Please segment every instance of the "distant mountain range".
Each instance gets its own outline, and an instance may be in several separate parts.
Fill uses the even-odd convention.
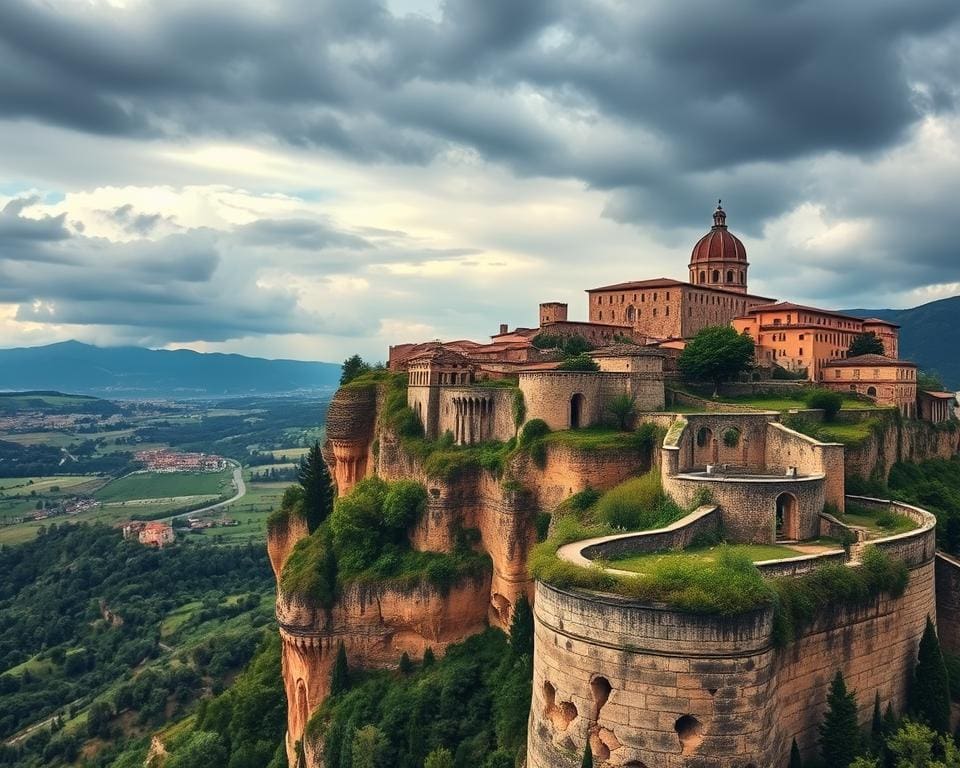
[[[960,354],[957,343],[957,337],[960,332],[960,295],[936,301],[909,309],[863,309],[843,310],[848,314],[860,317],[875,317],[901,325],[900,340],[900,356],[916,363],[924,371],[935,371],[941,375],[948,389],[955,390],[960,389]]]
[[[39,347],[0,349],[0,390],[57,390],[117,398],[184,398],[286,393],[333,388],[338,384],[341,366],[333,363],[262,359],[233,354],[201,353],[188,350],[153,350],[135,347],[98,347],[74,341],[68,341]]]

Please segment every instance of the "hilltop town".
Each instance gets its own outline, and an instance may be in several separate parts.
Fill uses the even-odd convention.
[[[727,228],[725,211],[718,205],[712,227],[692,248],[686,281],[658,277],[588,289],[588,320],[570,321],[565,303],[542,303],[538,328],[500,328],[490,341],[410,342],[390,348],[388,371],[366,373],[340,387],[329,409],[324,454],[339,497],[329,521],[311,521],[297,501],[271,518],[268,547],[278,586],[277,610],[288,704],[287,752],[291,765],[322,766],[329,724],[324,713],[338,652],[355,668],[394,668],[402,655],[416,661],[482,630],[488,624],[507,629],[526,603],[532,603],[535,640],[526,763],[531,768],[577,767],[588,750],[595,764],[638,768],[786,766],[792,748],[813,758],[830,683],[840,671],[856,690],[859,721],[868,722],[875,699],[901,713],[927,616],[937,621],[942,645],[960,650],[960,628],[955,600],[960,564],[936,551],[936,516],[920,506],[865,493],[883,484],[895,462],[954,457],[959,447],[954,394],[921,386],[916,365],[899,357],[897,325],[750,294],[746,248]],[[716,391],[684,376],[685,349],[724,326],[751,349],[753,362]],[[382,543],[361,550],[339,532],[398,515],[401,543],[389,545],[395,566],[381,566]],[[825,594],[813,586],[827,574],[852,588]],[[814,614],[792,613],[787,594],[804,594]],[[413,573],[404,568],[419,557],[445,565]]]

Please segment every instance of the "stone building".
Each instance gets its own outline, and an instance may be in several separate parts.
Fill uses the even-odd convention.
[[[917,416],[917,366],[911,362],[874,354],[868,354],[848,358],[831,360],[824,363],[821,372],[821,386],[843,392],[853,392],[874,399],[878,404],[896,406],[904,417],[913,418]]]
[[[139,543],[160,548],[172,543],[175,539],[174,531],[171,525],[165,523],[151,522],[145,525],[139,532],[138,537]]]
[[[954,418],[957,405],[957,393],[936,391],[919,391],[918,396],[918,414],[921,419],[936,424],[942,423]]]

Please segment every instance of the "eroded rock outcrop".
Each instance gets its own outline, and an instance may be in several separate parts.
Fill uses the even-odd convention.
[[[403,652],[418,660],[429,647],[439,656],[447,646],[492,625],[507,629],[519,595],[532,596],[533,585],[527,570],[527,556],[536,539],[536,512],[552,508],[569,495],[590,486],[602,490],[650,468],[652,452],[625,445],[623,449],[583,450],[559,443],[546,445],[536,461],[524,450],[507,455],[504,465],[492,469],[469,463],[442,471],[430,465],[420,446],[401,437],[396,414],[406,403],[406,396],[394,377],[340,389],[331,404],[327,425],[328,440],[322,451],[342,498],[362,479],[374,475],[386,481],[414,480],[422,484],[427,493],[426,507],[406,533],[410,548],[418,552],[451,553],[464,546],[465,535],[471,548],[490,557],[485,572],[461,576],[443,589],[424,578],[395,583],[390,580],[343,585],[331,603],[284,587],[283,569],[299,541],[310,535],[304,522],[294,514],[269,529],[269,554],[278,582],[277,614],[283,645],[283,672],[288,702],[287,751],[293,766],[300,740],[310,768],[322,766],[321,747],[306,731],[312,714],[328,695],[332,670],[341,641],[352,668],[395,668]]]

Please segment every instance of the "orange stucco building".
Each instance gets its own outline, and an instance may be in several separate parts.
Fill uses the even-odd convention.
[[[909,361],[899,360],[882,355],[867,354],[848,358],[828,361],[822,368],[821,385],[839,391],[852,392],[869,397],[882,404],[895,405],[904,417],[917,417],[917,366]]]
[[[866,332],[873,332],[883,342],[886,356],[896,359],[898,349],[897,340],[899,325],[879,320],[866,320],[837,312],[786,302],[751,307],[744,315],[733,319],[732,323],[738,332],[750,334],[756,345],[756,357],[759,364],[775,364],[792,372],[805,372],[809,381],[820,381],[823,367],[831,361],[846,357],[847,350],[855,337]]]

